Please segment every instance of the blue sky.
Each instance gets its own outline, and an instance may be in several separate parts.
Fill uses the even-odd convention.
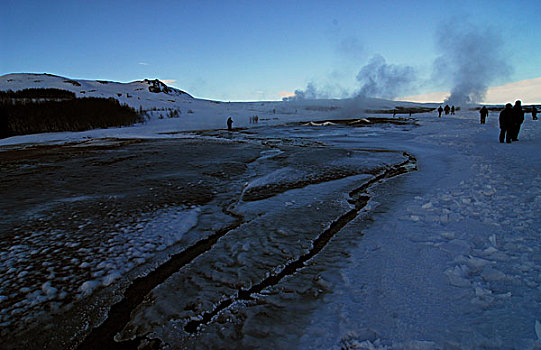
[[[441,1],[437,0],[423,1],[198,1],[47,1],[3,0],[0,6],[0,75],[17,72],[46,72],[74,78],[112,80],[126,82],[144,78],[159,78],[198,97],[222,100],[249,100],[276,99],[297,89],[305,89],[309,82],[331,97],[347,96],[360,88],[356,75],[376,55],[381,55],[389,65],[413,67],[419,80],[403,95],[413,95],[451,89],[450,83],[431,78],[435,59],[443,54],[437,44],[438,30],[471,24],[475,29],[492,31],[502,40],[497,50],[510,68],[509,72],[489,78],[491,86],[541,77],[541,28],[539,24],[541,1]]]

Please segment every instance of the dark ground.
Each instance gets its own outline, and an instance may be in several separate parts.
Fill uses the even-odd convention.
[[[5,148],[0,153],[0,213],[3,219],[0,225],[1,290],[0,309],[6,312],[0,327],[2,338],[7,340],[0,348],[74,348],[86,338],[83,348],[122,348],[109,337],[123,329],[132,313],[159,297],[160,293],[150,299],[144,296],[166,280],[165,291],[173,283],[176,294],[184,296],[173,315],[187,328],[166,341],[189,347],[212,347],[213,342],[197,341],[195,337],[181,338],[199,330],[188,328],[189,320],[198,316],[213,317],[238,308],[240,299],[251,300],[251,294],[281,282],[280,267],[289,262],[309,260],[323,248],[311,253],[308,248],[325,234],[321,228],[358,215],[360,209],[344,212],[344,204],[322,204],[328,196],[343,198],[344,192],[335,193],[327,188],[306,201],[307,205],[284,212],[272,201],[289,191],[313,191],[322,185],[361,176],[354,184],[341,185],[354,201],[366,202],[361,188],[373,175],[392,176],[391,165],[409,161],[399,152],[330,146],[319,134],[280,136],[262,130],[231,133],[219,131],[201,133],[197,139],[137,140],[97,140],[81,143]],[[95,248],[109,239],[110,232],[130,229],[145,217],[164,209],[175,208],[219,208],[215,211],[204,209],[197,226],[176,245],[156,254],[155,258],[134,264],[134,269],[115,283],[82,299],[75,294],[81,283],[94,277],[92,267],[78,264],[85,259],[108,259],[104,252]],[[238,266],[221,267],[220,260],[237,253],[227,242],[253,242],[256,233],[260,248],[249,250],[253,256]],[[61,292],[30,307],[22,303],[28,293],[52,280]],[[233,348],[246,343],[246,339],[238,330],[250,316],[249,311],[231,322],[232,330],[223,334]],[[123,343],[126,348],[136,348],[138,343],[163,345],[162,340],[152,341],[147,330],[135,327],[123,334],[134,334],[135,341]],[[296,234],[278,244],[268,230],[276,230],[278,224],[296,230]],[[196,267],[204,274],[216,271],[221,275],[212,277],[210,282],[190,284],[186,282]],[[109,313],[110,329],[90,334],[112,305],[122,300],[126,302]],[[286,179],[268,179],[260,185],[246,185],[254,180],[284,169],[293,169]],[[242,203],[254,203],[253,207],[264,206],[255,214],[240,208]],[[224,299],[231,304],[212,312],[218,301]],[[18,253],[10,248],[19,244],[32,253]],[[314,213],[316,201],[322,207],[329,206],[324,212]],[[259,261],[266,261],[260,266],[246,269],[246,265]],[[266,281],[270,271],[275,271],[275,280]],[[278,245],[279,252],[275,254],[267,246]],[[304,227],[309,229],[303,232],[303,218],[312,218]],[[155,325],[158,334],[163,331],[163,325]],[[261,241],[261,234],[268,235],[268,242]],[[295,274],[297,268],[291,267],[288,273]],[[273,156],[260,158],[266,151]],[[260,290],[248,288],[260,284]],[[271,251],[271,258],[261,258]],[[212,287],[222,280],[223,286]],[[131,293],[135,298],[123,298]]]

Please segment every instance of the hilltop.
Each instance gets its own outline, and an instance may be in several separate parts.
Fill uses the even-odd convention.
[[[42,74],[26,73],[16,73],[4,75],[0,77],[0,90],[11,90],[15,91],[23,89],[34,88],[54,88],[66,90],[75,93],[76,97],[87,97],[116,98],[121,104],[125,104],[137,109],[141,108],[145,109],[158,108],[175,108],[177,104],[193,100],[194,98],[186,92],[169,86],[157,79],[147,79],[125,83],[103,80],[84,80],[74,79],[46,73]]]

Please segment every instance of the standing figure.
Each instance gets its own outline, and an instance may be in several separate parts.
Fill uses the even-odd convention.
[[[505,109],[500,112],[499,119],[500,130],[499,139],[499,143],[504,143],[504,139],[508,143],[512,143],[513,117],[513,106],[509,103],[505,105]]]
[[[480,112],[480,122],[481,124],[485,124],[486,117],[488,116],[488,110],[485,105],[480,109],[479,114]]]
[[[532,105],[532,110],[531,115],[532,113],[532,118],[533,120],[537,120],[538,119],[537,116],[537,110],[535,106],[536,105]]]
[[[438,112],[438,117],[442,118],[441,117],[443,111],[443,107],[442,109],[441,104],[437,110]]]
[[[445,115],[448,115],[450,111],[450,107],[447,105],[444,107]]]
[[[514,131],[513,129],[512,141],[519,141],[518,137],[520,130],[522,124],[524,120],[524,112],[521,105],[521,101],[519,100],[518,99],[513,107],[513,125]]]
[[[451,115],[455,115],[455,107],[453,104],[451,107]]]
[[[227,120],[227,126],[229,131],[233,130],[232,129],[232,127],[233,121],[231,117],[230,116]]]

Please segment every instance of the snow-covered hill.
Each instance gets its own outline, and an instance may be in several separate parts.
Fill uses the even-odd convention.
[[[78,80],[50,74],[17,73],[13,74],[8,74],[0,77],[0,90],[11,90],[15,91],[30,88],[54,88],[66,90],[74,92],[77,97],[101,97],[108,98],[113,97],[121,102],[137,109],[141,107],[144,109],[161,108],[176,108],[180,104],[193,100],[192,96],[185,92],[168,86],[157,79],[151,80],[147,79],[127,83],[99,80]]]

